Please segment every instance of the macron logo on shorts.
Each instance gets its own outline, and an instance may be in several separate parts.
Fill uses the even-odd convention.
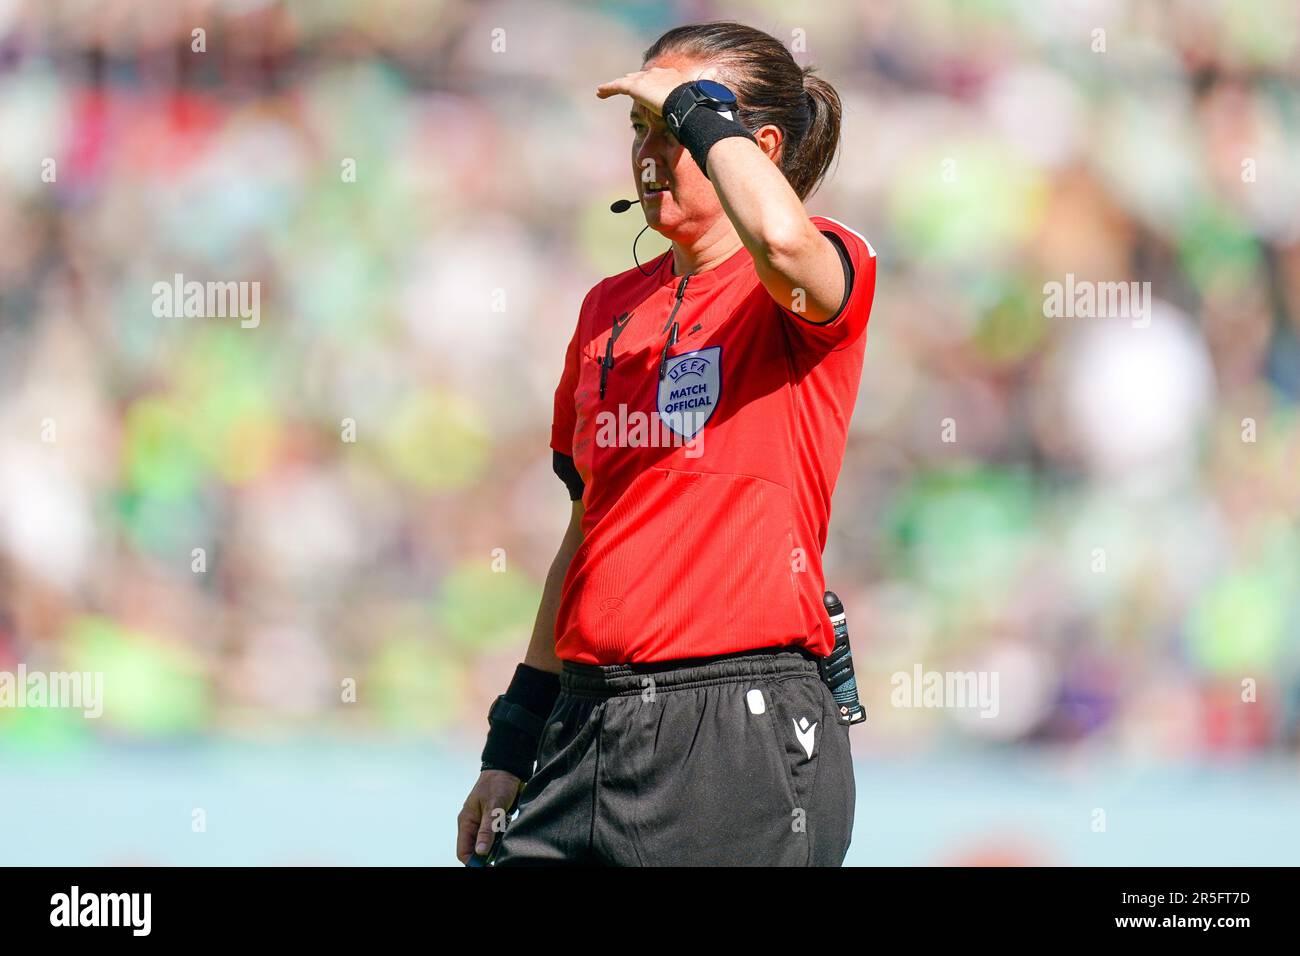
[[[797,739],[810,759],[813,755],[814,739],[817,723],[809,724],[808,718],[801,718],[797,721],[792,719]]]
[[[811,722],[805,717],[797,720],[792,719],[795,735],[808,757],[812,757],[815,745],[815,734],[818,723]],[[746,700],[749,711],[755,715],[760,715],[766,712],[766,703],[761,691],[757,689],[750,689],[746,695]]]

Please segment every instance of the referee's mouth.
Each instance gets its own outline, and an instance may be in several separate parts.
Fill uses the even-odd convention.
[[[655,180],[644,184],[643,189],[643,198],[647,200],[656,199],[667,193],[671,193],[671,185],[665,180]]]

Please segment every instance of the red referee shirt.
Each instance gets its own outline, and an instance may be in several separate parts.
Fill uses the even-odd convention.
[[[752,258],[743,247],[718,267],[689,277],[677,303],[683,277],[673,275],[670,254],[649,264],[649,278],[635,268],[601,281],[585,297],[555,399],[551,448],[572,458],[584,482],[584,539],[566,574],[556,626],[556,653],[563,660],[600,664],[661,661],[796,644],[824,656],[834,644],[823,602],[824,580],[821,562],[834,490],[859,383],[875,282],[875,253],[860,235],[835,220],[814,216],[812,221],[838,246],[853,274],[847,300],[832,321],[818,326],[777,305],[758,280]],[[679,331],[664,359],[673,316]]]

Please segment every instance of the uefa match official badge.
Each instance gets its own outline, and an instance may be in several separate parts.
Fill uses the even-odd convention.
[[[722,383],[721,346],[713,346],[672,357],[658,386],[657,409],[661,419],[670,430],[684,438],[691,439],[700,431],[712,416],[720,400]]]

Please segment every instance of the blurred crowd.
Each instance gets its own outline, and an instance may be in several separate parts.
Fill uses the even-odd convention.
[[[521,657],[569,507],[548,452],[551,399],[583,294],[600,278],[629,268],[638,215],[610,216],[609,202],[632,192],[625,104],[596,100],[595,84],[634,69],[656,35],[680,22],[736,18],[773,33],[837,87],[845,102],[844,145],[834,174],[808,205],[869,237],[881,263],[862,385],[827,544],[827,583],[844,597],[869,724],[854,746],[902,753],[945,746],[1088,747],[1167,758],[1297,749],[1300,726],[1300,13],[1293,0],[1014,2],[655,3],[281,2],[0,1],[0,667],[104,672],[105,716],[0,708],[0,742],[46,748],[100,739],[295,734],[408,735],[479,747],[487,708]],[[923,670],[998,673],[1001,713],[896,706],[893,677]],[[185,280],[260,282],[261,321],[156,315],[153,286]],[[1150,282],[1150,321],[1044,315],[1045,283]],[[642,262],[665,247],[652,232],[638,247]]]

